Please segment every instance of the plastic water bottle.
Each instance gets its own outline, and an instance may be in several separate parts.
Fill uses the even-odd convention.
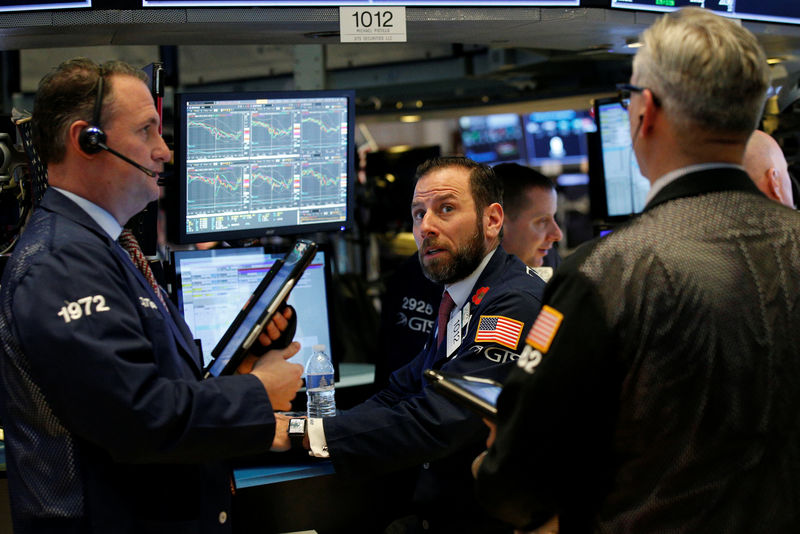
[[[325,353],[326,345],[313,345],[312,354],[306,365],[305,371],[307,396],[307,414],[309,418],[331,417],[336,415],[335,398],[334,369],[329,356]]]

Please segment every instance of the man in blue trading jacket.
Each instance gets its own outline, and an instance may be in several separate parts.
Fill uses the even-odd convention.
[[[337,473],[345,475],[365,475],[413,467],[419,468],[414,499],[419,517],[409,519],[405,532],[412,532],[421,525],[428,531],[485,533],[509,530],[482,513],[475,504],[469,472],[470,462],[486,438],[486,429],[479,417],[427,387],[422,371],[432,368],[448,372],[486,377],[502,381],[516,358],[522,334],[528,330],[538,312],[545,282],[517,258],[509,255],[499,246],[503,221],[502,188],[489,168],[462,157],[433,158],[419,167],[411,210],[413,230],[423,270],[430,279],[442,284],[455,305],[447,317],[446,333],[440,325],[430,334],[426,346],[414,360],[394,373],[387,387],[360,405],[333,418],[309,421],[310,448],[315,456],[330,456]]]
[[[48,168],[50,186],[27,226],[4,273],[0,295],[0,377],[0,403],[5,430],[9,486],[15,533],[197,533],[230,531],[231,474],[221,459],[269,450],[275,429],[273,409],[287,409],[300,384],[301,366],[285,362],[300,346],[266,353],[248,374],[200,381],[202,363],[189,331],[174,306],[149,284],[115,240],[128,219],[158,197],[157,175],[171,155],[159,134],[159,117],[143,73],[119,61],[100,65],[79,58],[64,63],[40,82],[33,115],[34,140]],[[86,128],[103,126],[108,145],[152,171],[152,177],[86,139]],[[276,327],[286,328],[283,317],[260,335],[263,345],[279,336]]]
[[[689,8],[664,16],[646,31],[633,63],[633,74],[621,97],[629,109],[633,146],[641,169],[652,185],[643,215],[574,253],[562,263],[546,291],[545,306],[526,340],[528,345],[499,397],[497,437],[477,471],[477,491],[486,508],[519,528],[533,529],[558,513],[561,532],[646,533],[787,533],[800,531],[800,237],[800,214],[761,195],[741,166],[746,143],[761,115],[770,71],[755,37],[738,23],[698,8]]]

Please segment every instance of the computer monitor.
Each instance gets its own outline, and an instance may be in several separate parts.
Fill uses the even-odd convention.
[[[569,109],[553,111],[534,112],[523,115],[524,132],[529,165],[534,166],[540,166],[553,163],[559,163],[563,165],[579,165],[587,160],[588,154],[586,134],[596,130],[595,123],[588,110],[576,110]]]
[[[476,162],[492,165],[505,162],[526,163],[526,152],[520,116],[512,113],[472,116],[463,116],[459,118],[459,127],[465,155]]]
[[[292,92],[227,93],[199,93],[177,94],[175,105],[175,163],[177,178],[175,217],[169,224],[170,239],[178,243],[188,243],[256,238],[269,235],[301,234],[344,229],[352,224],[354,173],[354,91],[298,91]]]
[[[265,253],[261,247],[244,247],[203,250],[173,251],[172,258],[175,274],[174,294],[176,303],[195,338],[200,340],[205,364],[209,364],[211,352],[255,288],[275,261],[283,257],[285,253]],[[301,350],[289,360],[304,365],[311,354],[311,347],[316,344],[324,344],[336,367],[338,359],[332,344],[329,311],[328,288],[330,284],[329,251],[321,248],[292,291],[288,301],[296,310],[298,320],[295,340],[301,342]]]
[[[624,220],[643,210],[650,183],[640,172],[632,146],[628,112],[622,107],[618,98],[596,99],[594,109],[597,126],[596,149],[590,152],[590,190],[592,215],[594,219],[612,222]]]

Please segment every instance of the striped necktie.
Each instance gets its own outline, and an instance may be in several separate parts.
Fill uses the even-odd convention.
[[[124,228],[119,237],[119,242],[123,249],[128,253],[137,269],[142,273],[165,308],[168,309],[154,275],[150,267],[149,263],[133,233],[130,229]]]

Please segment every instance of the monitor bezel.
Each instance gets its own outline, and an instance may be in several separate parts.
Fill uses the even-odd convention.
[[[318,90],[314,91],[259,91],[237,92],[224,91],[210,92],[186,92],[176,93],[174,103],[174,133],[175,137],[174,154],[175,174],[177,181],[175,189],[176,197],[172,206],[174,215],[170,225],[170,239],[179,244],[190,244],[202,242],[246,240],[272,236],[288,236],[307,235],[319,232],[345,231],[353,226],[355,202],[355,94],[355,90]],[[251,228],[231,230],[213,230],[202,232],[188,233],[186,229],[187,211],[186,195],[188,186],[187,181],[186,154],[187,132],[185,127],[186,117],[186,106],[188,102],[208,100],[304,99],[322,98],[345,98],[347,103],[347,144],[346,153],[347,183],[345,220],[293,225]]]

